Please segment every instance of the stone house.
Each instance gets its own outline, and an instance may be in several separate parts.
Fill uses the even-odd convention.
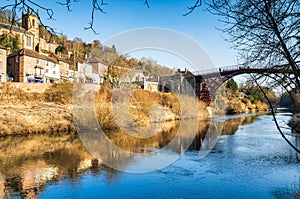
[[[24,48],[14,53],[10,54],[7,58],[7,73],[10,79],[11,79],[15,82],[47,82],[51,83],[56,82],[60,80],[60,73],[59,64],[56,59],[39,53],[35,51]]]
[[[164,92],[170,92],[180,94],[193,96],[195,95],[199,96],[200,87],[199,89],[200,82],[201,81],[200,79],[195,77],[196,76],[186,69],[183,71],[178,70],[175,75],[160,77],[159,80],[158,86],[159,91]]]
[[[6,70],[7,62],[7,49],[3,46],[0,45],[0,82],[6,82],[7,80],[7,74]]]
[[[46,42],[46,40],[42,38],[40,38],[39,28],[38,17],[30,12],[30,10],[26,13],[23,10],[22,17],[22,21],[21,26],[11,26],[11,24],[8,24],[0,22],[0,35],[8,35],[8,34],[16,36],[19,40],[19,46],[21,49],[24,48],[31,50],[34,50],[40,52],[43,50],[49,51],[54,53],[56,48],[58,45],[54,43],[50,43]]]

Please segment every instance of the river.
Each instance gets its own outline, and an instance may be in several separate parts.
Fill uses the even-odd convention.
[[[101,164],[101,160],[93,158],[76,134],[33,135],[24,137],[8,137],[0,139],[0,198],[135,198],[300,198],[300,157],[281,137],[276,129],[271,115],[242,115],[226,116],[217,118],[218,122],[224,124],[214,148],[204,157],[199,157],[199,150],[211,121],[202,121],[199,125],[199,131],[189,150],[182,154],[175,150],[162,150],[164,160],[177,154],[180,158],[165,167],[148,172],[133,173],[116,170]],[[119,162],[125,170],[138,169],[139,161],[145,161],[150,165],[152,160],[151,149],[164,146],[174,138],[174,132],[179,128],[177,123],[172,123],[171,127],[162,134],[146,140],[138,142],[125,136],[112,133],[110,137],[114,143],[129,151],[140,151],[139,155],[133,155],[125,158],[123,156]],[[277,115],[281,125],[285,126],[291,117],[290,113],[281,112]],[[300,143],[300,138],[289,132],[288,138],[299,147]],[[180,144],[189,137],[180,137]]]

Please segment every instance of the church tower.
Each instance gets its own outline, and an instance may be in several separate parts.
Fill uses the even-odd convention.
[[[22,18],[22,27],[27,31],[32,33],[33,35],[33,45],[34,49],[40,50],[39,49],[39,30],[38,16],[34,14],[31,14],[31,12],[29,8],[28,9],[27,14],[26,12],[25,14],[23,9]]]

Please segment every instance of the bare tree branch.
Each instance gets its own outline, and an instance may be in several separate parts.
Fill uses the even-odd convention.
[[[192,13],[194,10],[202,5],[202,0],[196,0],[195,4],[193,6],[189,7],[187,7],[189,11],[182,15],[185,16],[186,16]]]
[[[145,0],[144,5],[146,5],[149,9],[150,7],[148,0]]]

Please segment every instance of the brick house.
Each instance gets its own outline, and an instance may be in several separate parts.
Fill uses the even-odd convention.
[[[7,73],[9,77],[15,82],[48,82],[50,83],[59,81],[60,75],[59,64],[56,59],[52,58],[53,57],[46,56],[35,51],[23,48],[23,49],[11,54],[7,57]]]
[[[3,46],[0,45],[0,82],[6,82],[7,80],[7,74],[6,70],[7,60],[7,49]]]

